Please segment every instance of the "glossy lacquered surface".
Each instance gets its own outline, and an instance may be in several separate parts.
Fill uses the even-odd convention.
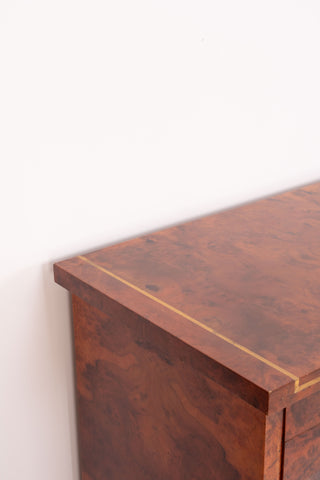
[[[286,409],[286,441],[287,441],[303,432],[312,428],[317,425],[320,425],[320,392],[316,392],[293,404]]]
[[[205,217],[55,264],[56,281],[106,312],[110,302],[119,303],[173,335],[210,360],[218,382],[264,412],[276,411],[320,389],[320,324],[319,320],[320,292],[320,184],[317,183],[233,209]]]
[[[109,316],[73,295],[73,305],[77,383],[78,418],[82,480],[89,480],[241,480],[278,480],[281,471],[282,411],[268,417],[203,374],[188,359],[190,354],[189,347],[149,322],[121,307],[110,309]]]
[[[285,444],[284,467],[284,475],[283,480],[320,480],[320,425],[318,425],[296,436]]]
[[[207,480],[320,480],[320,231],[320,183],[289,192],[147,235],[55,264],[55,279],[72,293],[80,450],[82,480]]]

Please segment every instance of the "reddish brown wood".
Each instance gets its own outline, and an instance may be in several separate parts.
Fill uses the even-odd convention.
[[[316,425],[320,424],[320,392],[317,392],[295,403],[288,408],[286,414],[286,441],[301,433],[315,426]]]
[[[273,381],[273,385],[277,382],[285,381],[284,387],[280,387],[278,391],[272,392],[276,401],[279,396],[281,402],[285,396],[284,392],[287,387],[287,377],[280,373],[274,373],[273,369],[253,358],[248,360],[247,355],[241,351],[235,350],[233,346],[214,336],[208,341],[205,332],[190,323],[184,323],[179,316],[158,306],[154,307],[153,301],[140,296],[134,291],[127,290],[135,300],[140,300],[139,315],[143,309],[144,313],[141,317],[151,319],[153,324],[163,329],[190,347],[186,360],[191,362],[214,379],[219,383],[244,399],[249,403],[265,412],[269,411],[270,395],[268,391],[268,380]],[[106,292],[119,299],[115,293],[121,294],[124,288],[122,284],[107,277],[103,278],[103,272],[97,271],[87,264],[81,264],[81,281],[72,273],[73,269],[73,260],[63,261],[63,270],[58,263],[55,267],[55,273],[56,281],[64,286],[73,293],[84,299],[93,306],[108,314],[112,310],[117,311],[125,307],[118,301],[111,299]],[[262,388],[254,382],[266,378],[266,386]],[[250,366],[255,363],[257,364],[257,375],[253,375]],[[220,362],[213,358],[214,354],[220,354]],[[103,292],[99,291],[99,284],[103,280]],[[127,312],[138,310],[132,305],[131,309],[126,308]],[[79,266],[77,262],[76,268],[79,273]],[[223,359],[225,363],[221,363]]]
[[[157,479],[281,480],[290,478],[294,464],[298,473],[292,480],[320,480],[320,466],[312,452],[318,452],[317,426],[320,422],[320,321],[320,182],[305,187],[169,228],[57,263],[54,267],[56,281],[73,293],[80,425],[79,431],[83,462],[83,480],[94,480],[109,477],[116,480]]]
[[[301,189],[203,218],[89,254],[87,258],[126,279],[200,321],[296,375],[304,382],[320,375],[319,345],[320,341],[320,325],[318,313],[320,305],[320,252],[320,183]]]
[[[281,478],[283,447],[284,411],[280,410],[279,412],[265,417],[265,437],[264,460],[264,473],[262,478],[265,480],[277,480]],[[237,429],[237,422],[235,422],[235,426]]]
[[[284,475],[283,480],[320,480],[320,424],[295,437],[286,443],[285,447],[284,470]]]
[[[287,405],[295,390],[295,384],[305,385],[312,380],[320,386],[320,361],[319,357],[320,331],[318,312],[320,305],[320,260],[319,249],[320,227],[320,184],[314,184],[300,189],[151,234],[60,263],[56,267],[57,280],[76,294],[81,294],[89,285],[96,295],[95,304],[102,302],[101,294],[140,314],[192,346],[225,368],[226,374],[230,371],[250,385],[262,411],[276,410]],[[202,327],[181,316],[181,312],[201,323]],[[145,295],[150,294],[166,306]],[[206,328],[213,329],[218,335],[210,333]],[[110,276],[105,270],[117,277]]]
[[[189,350],[185,345],[135,314],[122,310],[122,315],[107,315],[74,296],[73,301],[80,443],[83,478],[90,480],[120,479],[137,480],[166,480],[170,478],[177,480],[228,480],[274,480],[279,478],[282,423],[282,413],[266,419],[265,415],[202,374],[184,359]],[[162,347],[165,343],[169,346],[165,351]]]

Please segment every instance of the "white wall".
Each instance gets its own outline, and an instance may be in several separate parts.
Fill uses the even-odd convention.
[[[315,180],[320,179],[320,5],[318,0],[271,0],[267,2],[239,0],[90,0],[0,0],[0,150],[1,172],[0,206],[1,210],[0,331],[0,478],[4,480],[74,480],[78,478],[76,448],[69,305],[67,293],[52,282],[52,261],[182,220]]]

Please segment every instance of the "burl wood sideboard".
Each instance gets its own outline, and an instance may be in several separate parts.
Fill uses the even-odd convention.
[[[77,388],[78,426],[82,480],[320,480],[320,182],[233,209],[208,216],[54,264],[55,280],[72,293]]]

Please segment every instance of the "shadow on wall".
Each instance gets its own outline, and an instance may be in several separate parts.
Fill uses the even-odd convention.
[[[70,302],[68,293],[53,282],[52,262],[43,265],[39,264],[22,269],[7,277],[0,287],[0,331],[0,361],[4,368],[1,375],[0,420],[1,427],[0,478],[8,478],[6,472],[10,472],[10,478],[44,478],[48,480],[57,480],[57,478],[69,478],[75,480],[79,478],[75,414],[74,381]]]
[[[73,474],[72,479],[79,479],[79,466],[76,421],[75,375],[73,358],[74,353],[72,318],[72,306],[70,293],[54,282],[53,271],[53,263],[56,261],[48,263],[42,265],[43,287],[47,314],[48,330],[48,337],[54,351],[55,366],[57,370],[57,375],[64,379],[64,386],[66,394],[66,405],[68,416],[68,423],[65,427],[69,429],[70,446],[69,450],[71,457]]]

